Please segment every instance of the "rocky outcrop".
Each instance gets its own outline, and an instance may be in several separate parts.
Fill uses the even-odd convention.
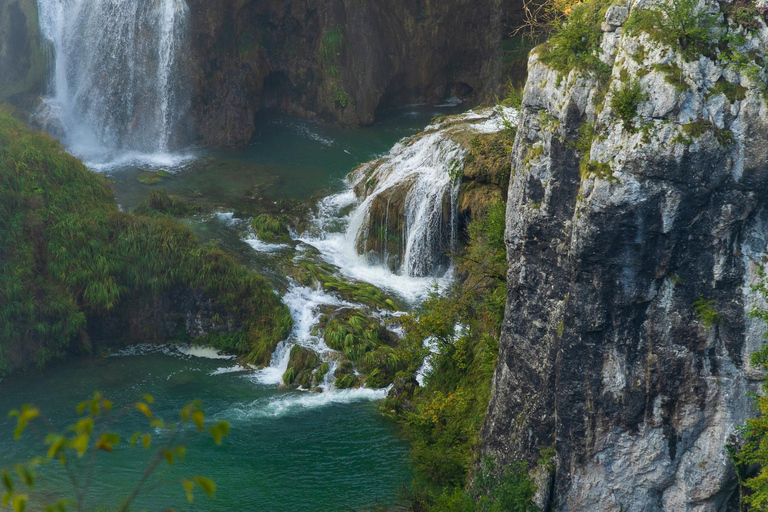
[[[0,0],[0,102],[11,100],[20,104],[28,104],[25,94],[37,95],[42,92],[47,71],[47,58],[44,51],[41,47],[36,0]]]
[[[686,59],[678,49],[664,46],[637,29],[627,34],[623,26],[631,6],[612,6],[604,23],[600,58],[612,68],[607,82],[585,72],[559,73],[541,62],[546,47],[532,53],[512,161],[507,213],[508,299],[492,396],[483,431],[483,452],[505,463],[523,459],[535,464],[542,449],[555,446],[554,471],[538,467],[539,501],[545,511],[705,511],[729,509],[737,484],[725,445],[734,440],[735,427],[753,413],[747,393],[756,388],[759,377],[748,358],[763,342],[764,324],[748,316],[754,305],[763,305],[749,288],[756,282],[768,248],[768,111],[764,94],[764,68],[749,73],[722,58],[733,38],[709,55]],[[752,32],[731,24],[728,32],[746,36],[737,49],[745,55],[768,44],[768,29],[759,17]],[[636,103],[624,104],[616,97],[640,84]],[[724,36],[723,15],[712,30],[712,40]]]
[[[200,142],[210,145],[236,145],[246,143],[254,132],[254,116],[260,109],[276,107],[289,114],[335,122],[347,126],[373,123],[376,109],[381,106],[428,102],[439,103],[449,96],[490,101],[506,81],[510,54],[501,48],[519,17],[518,0],[455,0],[448,2],[360,0],[315,0],[241,0],[236,2],[188,0],[192,19],[192,80],[196,89],[193,105]]]

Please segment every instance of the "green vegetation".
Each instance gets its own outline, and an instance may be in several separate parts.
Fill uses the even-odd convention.
[[[710,330],[712,327],[721,323],[723,318],[721,313],[716,310],[714,300],[706,300],[702,294],[693,304],[693,308],[696,314],[697,319],[703,324],[706,330]]]
[[[753,395],[755,407],[758,413],[756,418],[750,419],[738,429],[743,441],[740,445],[728,445],[727,448],[734,465],[741,489],[740,495],[742,507],[746,510],[766,510],[768,506],[768,372],[763,379],[760,394]],[[768,344],[763,346],[751,356],[751,364],[765,371],[768,371]],[[763,269],[758,269],[760,280],[757,284],[752,286],[752,291],[758,293],[764,300],[768,298],[768,287],[766,287],[766,275]],[[768,325],[768,310],[755,308],[750,313],[751,318],[759,318]],[[768,338],[768,330],[762,335]]]
[[[155,216],[172,216],[174,217],[191,215],[203,211],[201,207],[175,197],[169,196],[165,189],[157,189],[151,191],[148,199],[141,202],[132,212],[138,215]]]
[[[277,216],[269,214],[260,214],[251,221],[251,226],[260,240],[269,243],[289,243],[291,240],[287,219],[285,215]]]
[[[389,396],[382,409],[402,423],[412,441],[412,458],[414,466],[414,510],[533,510],[530,502],[533,486],[524,467],[518,466],[497,471],[487,462],[475,477],[475,487],[470,491],[463,490],[471,474],[478,437],[490,397],[491,381],[498,354],[498,339],[506,301],[506,253],[504,241],[505,202],[497,201],[469,224],[467,248],[459,258],[458,270],[463,281],[443,297],[435,293],[414,312],[398,319],[405,331],[405,336],[397,350],[406,369],[398,373],[394,386],[413,391]],[[433,366],[422,387],[406,384],[428,355]],[[503,475],[494,481],[492,475]]]
[[[33,405],[26,405],[10,412],[9,416],[18,418],[14,436],[18,440],[27,429],[32,429],[41,442],[40,452],[26,462],[0,472],[3,487],[2,506],[12,505],[14,512],[23,512],[30,501],[30,495],[20,490],[35,491],[36,469],[42,465],[57,462],[56,466],[66,474],[72,487],[72,499],[62,498],[51,504],[37,503],[33,505],[48,512],[84,511],[90,486],[93,481],[95,465],[99,458],[118,449],[141,449],[154,454],[143,473],[127,495],[117,505],[117,512],[128,512],[138,496],[151,492],[158,484],[152,477],[163,463],[173,465],[176,460],[185,460],[187,451],[183,441],[192,433],[200,434],[207,430],[216,445],[221,445],[231,426],[226,421],[220,421],[206,428],[205,414],[199,401],[191,402],[180,410],[178,422],[170,422],[155,416],[151,408],[155,398],[145,394],[141,400],[118,411],[113,411],[113,404],[97,392],[92,399],[80,403],[76,409],[79,419],[73,424],[60,430]],[[196,475],[181,479],[180,483],[189,501],[193,502],[195,486],[211,497],[216,491],[215,483],[207,477]],[[127,415],[137,413],[147,419],[147,430],[135,432],[127,442],[114,430]],[[41,499],[46,493],[37,492],[34,499]]]
[[[601,0],[588,0],[573,6],[564,23],[554,31],[548,42],[542,48],[540,58],[541,62],[551,67],[560,73],[566,75],[573,69],[590,73],[600,80],[606,80],[610,73],[610,66],[600,60],[602,35],[601,24],[604,20],[605,11],[609,4]]]
[[[0,241],[0,373],[0,377],[33,364],[39,367],[72,351],[92,350],[88,329],[94,317],[113,322],[115,340],[154,341],[168,335],[162,331],[163,319],[186,315],[162,300],[176,290],[215,300],[219,325],[226,326],[227,318],[242,326],[236,333],[209,335],[206,342],[248,356],[260,345],[275,343],[289,333],[292,322],[288,309],[282,304],[265,279],[247,270],[214,244],[201,246],[191,232],[167,218],[136,216],[119,211],[106,179],[87,170],[78,160],[65,154],[59,145],[46,136],[29,130],[5,112],[0,110]],[[166,304],[162,311],[151,305]]]
[[[399,310],[398,304],[373,285],[366,283],[351,282],[340,278],[335,275],[335,269],[327,264],[305,260],[298,263],[298,268],[294,269],[294,278],[304,286],[320,285],[323,289],[337,293],[347,300],[364,304],[370,307],[393,311]]]
[[[675,63],[671,63],[669,64],[654,64],[653,69],[662,73],[665,74],[665,81],[674,86],[676,91],[680,93],[688,91],[688,86],[685,80],[684,74],[681,68]]]
[[[711,34],[718,21],[718,15],[707,11],[708,4],[704,3],[704,10],[699,10],[699,0],[665,0],[653,9],[640,9],[634,10],[626,25],[627,32],[640,31],[648,33],[651,39],[679,51],[683,57],[689,60],[697,60],[701,54],[714,56],[714,49],[711,43],[719,38]]]
[[[731,104],[736,101],[745,99],[747,90],[747,88],[739,84],[734,84],[728,81],[722,76],[715,84],[710,93],[719,94],[724,94]]]
[[[340,73],[339,62],[344,43],[344,38],[340,29],[337,27],[326,32],[322,38],[320,48],[320,53],[322,61],[328,73],[332,77],[337,77]]]
[[[644,94],[638,81],[631,81],[623,84],[619,89],[613,91],[613,95],[611,99],[611,107],[614,112],[622,121],[625,130],[634,131],[634,126],[633,121],[636,115],[639,104],[648,97]]]
[[[674,142],[681,142],[688,145],[692,144],[694,139],[700,138],[706,133],[711,131],[721,147],[725,148],[733,144],[735,141],[733,134],[730,130],[724,130],[720,129],[710,121],[706,120],[699,120],[694,122],[686,124],[682,126],[682,133],[675,138]]]
[[[618,179],[613,175],[613,171],[609,163],[591,160],[587,157],[581,159],[579,169],[581,178],[583,179],[592,176],[614,183],[618,183]]]

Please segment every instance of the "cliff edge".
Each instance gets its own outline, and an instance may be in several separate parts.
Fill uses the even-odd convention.
[[[749,288],[758,281],[768,245],[768,116],[765,53],[768,31],[760,8],[703,2],[651,3],[640,0],[630,4],[584,3],[574,8],[570,25],[532,53],[512,159],[507,211],[508,297],[492,397],[483,431],[483,452],[505,463],[521,459],[538,464],[538,501],[544,510],[577,511],[727,510],[733,505],[738,484],[725,445],[735,439],[735,426],[754,414],[747,393],[756,389],[761,375],[748,361],[761,344],[764,325],[748,313],[763,303]],[[687,18],[689,26],[679,34],[668,21]],[[543,465],[540,452],[554,446],[554,456]]]

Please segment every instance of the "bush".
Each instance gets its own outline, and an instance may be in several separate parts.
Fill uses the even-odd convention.
[[[214,300],[221,311],[242,325],[240,331],[209,340],[244,355],[262,341],[277,342],[289,333],[292,321],[289,312],[264,278],[249,271],[214,244],[201,246],[191,231],[165,217],[150,218],[119,212],[107,180],[87,170],[78,160],[64,153],[60,145],[44,135],[32,132],[0,109],[0,240],[4,241],[0,247],[0,377],[32,363],[39,367],[76,349],[91,350],[88,330],[91,320],[109,318],[132,328],[117,334],[128,338],[132,329],[146,341],[156,341],[155,323],[133,318],[132,309],[154,304],[172,292],[185,291]],[[159,207],[174,206],[165,194],[157,193],[151,198]]]
[[[30,425],[42,442],[39,455],[31,458],[29,462],[17,464],[14,468],[0,470],[0,475],[5,492],[2,497],[3,506],[11,504],[15,512],[24,512],[30,495],[20,492],[21,487],[35,491],[36,467],[56,461],[55,466],[65,473],[72,486],[73,500],[63,498],[43,508],[47,511],[66,511],[69,506],[83,512],[97,459],[118,449],[142,449],[154,454],[146,469],[118,506],[118,512],[128,512],[131,505],[138,496],[157,487],[157,481],[150,488],[151,478],[162,463],[173,465],[176,460],[184,460],[187,452],[184,441],[190,434],[203,433],[206,429],[205,414],[199,401],[191,402],[181,409],[178,422],[170,422],[155,416],[152,410],[153,397],[149,395],[119,411],[113,411],[113,403],[97,392],[92,399],[84,401],[77,406],[78,421],[60,431],[33,405],[26,405],[10,412],[9,416],[18,418],[14,436],[18,440]],[[147,425],[145,430],[134,433],[128,442],[113,430],[131,413],[146,417]],[[193,490],[196,486],[211,497],[216,491],[215,483],[208,478],[197,475],[180,480],[189,502],[194,500]],[[228,422],[220,421],[206,428],[216,445],[221,445],[230,428]],[[37,492],[39,497],[47,494]]]
[[[600,60],[602,36],[601,24],[608,4],[600,0],[589,0],[573,7],[565,22],[554,33],[542,49],[540,59],[542,63],[546,64],[562,74],[567,74],[574,69],[590,73],[600,80],[606,80],[610,73],[610,66]]]
[[[705,11],[698,11],[699,0],[665,0],[655,9],[642,9],[634,10],[626,26],[628,31],[642,31],[648,33],[653,40],[679,51],[685,59],[696,60],[701,54],[714,56],[714,50],[710,41],[717,41],[720,37],[714,37],[710,34],[718,22],[718,15]]]
[[[647,98],[642,89],[638,81],[631,81],[622,85],[618,90],[614,90],[610,105],[612,109],[618,117],[622,120],[624,128],[629,131],[634,131],[633,119],[637,114],[638,105]]]

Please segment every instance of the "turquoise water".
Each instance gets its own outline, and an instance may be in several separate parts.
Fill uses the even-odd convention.
[[[224,207],[236,207],[254,198],[274,200],[287,199],[306,199],[312,196],[321,196],[339,190],[344,177],[359,164],[385,154],[398,139],[418,133],[437,115],[456,113],[456,109],[423,106],[387,111],[374,126],[351,130],[276,114],[263,114],[257,121],[256,131],[250,145],[235,149],[193,149],[194,159],[176,169],[171,169],[173,175],[156,184],[144,185],[136,181],[142,171],[157,170],[152,167],[132,167],[109,170],[105,173],[113,180],[118,202],[129,209],[147,197],[152,188],[165,188],[170,193],[189,198],[195,198]]]
[[[193,435],[187,442],[187,461],[170,467],[163,463],[155,481],[162,486],[142,496],[134,510],[196,510],[203,511],[256,510],[271,511],[306,510],[346,510],[394,500],[399,486],[409,481],[406,443],[397,437],[396,427],[382,418],[369,398],[355,399],[355,391],[329,396],[299,392],[281,392],[254,381],[250,372],[214,373],[235,365],[232,361],[156,353],[73,361],[48,370],[45,375],[26,378],[1,387],[0,410],[7,410],[25,403],[35,403],[53,423],[64,426],[76,420],[75,405],[98,389],[115,402],[116,410],[128,405],[145,393],[152,393],[156,400],[154,414],[174,421],[183,405],[194,398],[202,400],[209,419],[228,421],[233,428],[221,447],[216,447],[209,437]],[[86,509],[113,508],[138,479],[150,456],[141,448],[131,448],[125,444],[112,453],[102,453]],[[0,422],[0,461],[2,466],[45,451],[29,431],[19,443],[12,440],[13,422],[2,415]],[[188,504],[179,479],[199,473],[214,479],[219,489],[214,500],[199,494],[193,504]],[[43,499],[57,496],[62,489],[67,489],[67,480],[56,464],[44,470],[38,487],[54,491]],[[133,432],[146,427],[146,419],[135,411],[120,421],[118,431],[127,439]]]
[[[0,385],[0,468],[44,452],[43,446],[27,435],[19,443],[12,440],[13,423],[1,413],[25,403],[34,403],[59,426],[76,420],[74,406],[99,389],[120,408],[148,392],[157,398],[156,413],[171,419],[184,404],[194,399],[202,400],[209,418],[229,421],[233,428],[223,447],[216,447],[208,437],[188,440],[188,461],[169,468],[164,465],[159,480],[162,486],[141,498],[136,509],[218,511],[243,510],[268,511],[328,511],[357,509],[396,502],[399,489],[411,481],[407,443],[399,437],[397,427],[380,415],[377,400],[385,396],[384,390],[359,390],[318,393],[279,390],[275,384],[263,384],[253,372],[231,371],[234,361],[187,356],[171,351],[69,361],[39,374]],[[386,153],[398,139],[420,132],[434,115],[453,113],[446,109],[425,107],[391,111],[371,128],[345,130],[278,115],[262,116],[251,146],[233,150],[196,150],[195,159],[174,170],[157,185],[143,185],[136,180],[141,173],[157,169],[129,167],[108,170],[119,204],[131,209],[156,187],[233,212],[254,201],[303,200],[341,190],[345,175],[359,164]],[[146,466],[149,455],[140,449],[123,447],[100,458],[87,510],[112,510],[134,485]],[[205,239],[219,239],[225,248],[240,253],[247,264],[271,277],[280,291],[286,291],[285,275],[279,275],[279,257],[254,251],[241,241],[241,229],[220,216],[204,215],[184,221]],[[197,473],[213,478],[219,487],[215,501],[199,495],[194,504],[187,504],[179,479]],[[33,502],[49,501],[67,490],[66,477],[52,467],[44,469],[39,487],[49,490],[44,496],[32,495]],[[121,422],[121,434],[127,437],[146,424],[139,415]]]

